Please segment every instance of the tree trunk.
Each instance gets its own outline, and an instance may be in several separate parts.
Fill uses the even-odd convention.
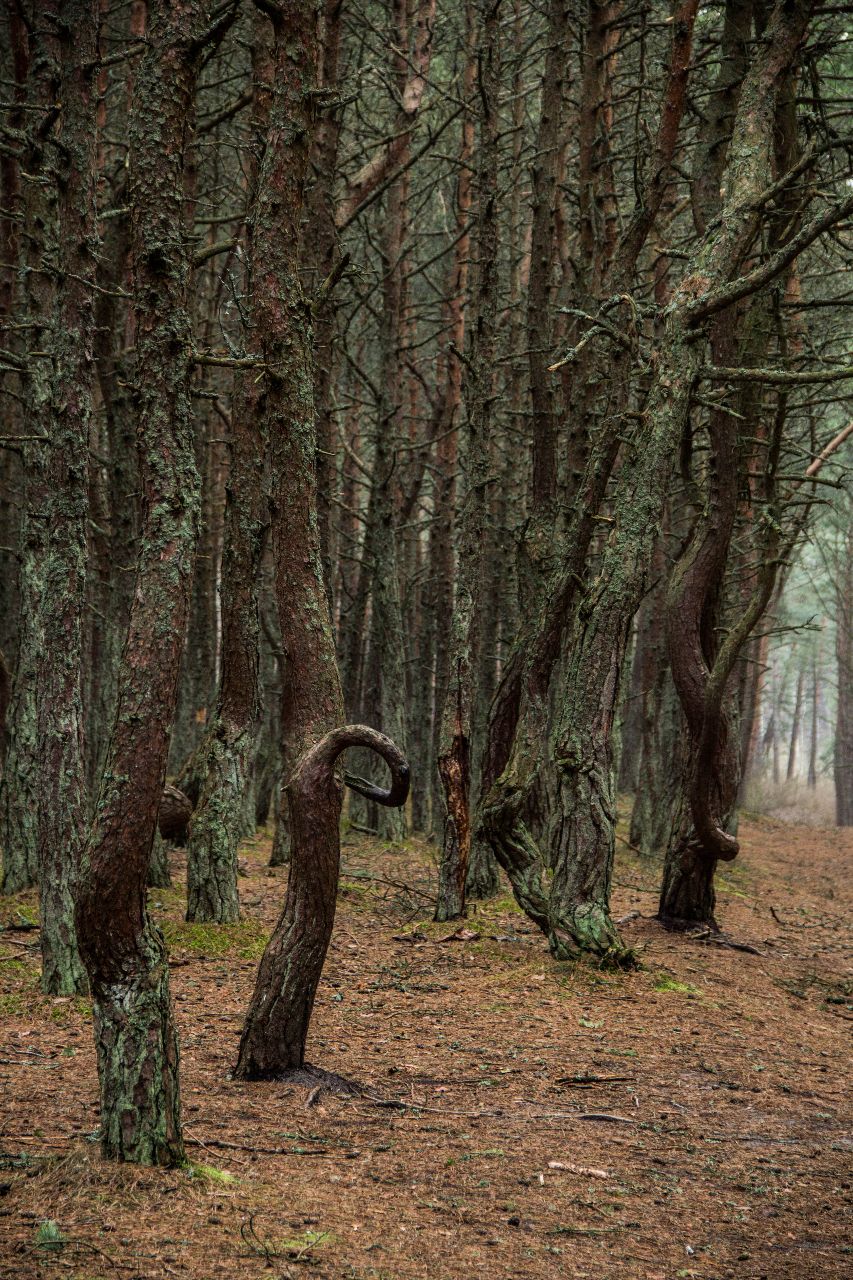
[[[387,791],[346,779],[375,803],[402,805],[408,793],[409,773],[404,757],[388,738],[364,726],[347,726],[328,733],[301,758],[287,784],[293,854],[284,909],[263,955],[241,1040],[235,1077],[246,1079],[274,1079],[305,1066],[305,1046],[313,1006],[334,924],[340,859],[339,822],[343,792],[334,768],[339,755],[351,745],[373,750],[385,760],[392,772],[392,787]]]
[[[151,21],[129,118],[131,234],[137,350],[138,437],[143,496],[142,538],[128,636],[120,677],[115,721],[93,827],[85,852],[77,905],[78,936],[92,987],[101,1100],[102,1147],[106,1156],[146,1164],[168,1164],[182,1161],[177,1048],[164,943],[147,913],[146,882],[166,766],[169,730],[175,711],[178,677],[188,612],[199,508],[199,490],[188,387],[190,332],[186,309],[189,263],[183,236],[183,163],[187,122],[191,119],[205,14],[200,0],[157,1],[150,6]]]
[[[435,919],[448,921],[464,914],[472,831],[470,806],[473,712],[476,699],[477,649],[486,526],[497,341],[499,226],[498,222],[500,42],[500,4],[489,5],[483,11],[480,33],[479,95],[482,107],[477,184],[476,259],[472,290],[472,318],[465,382],[467,413],[464,457],[467,473],[467,489],[459,519],[458,555],[453,608],[450,622],[449,677],[443,704],[437,761],[444,792],[445,818]]]
[[[836,822],[839,827],[853,827],[853,527],[849,522],[841,535],[835,575],[835,620],[837,676],[838,691],[833,765],[836,797]],[[851,504],[847,502],[846,507],[849,516]]]
[[[777,9],[748,75],[734,127],[732,149],[738,163],[727,166],[722,223],[711,225],[698,245],[670,305],[657,356],[653,383],[634,437],[624,455],[612,502],[612,530],[602,557],[599,576],[571,616],[554,607],[578,598],[565,573],[579,551],[574,536],[567,539],[567,564],[554,586],[527,661],[512,669],[494,704],[493,725],[502,731],[493,747],[483,811],[484,825],[522,906],[547,933],[554,955],[568,957],[587,952],[618,961],[625,956],[608,910],[615,822],[610,739],[622,665],[632,617],[642,595],[667,487],[689,412],[692,390],[702,359],[699,325],[742,296],[731,282],[752,244],[760,220],[755,198],[770,182],[776,99],[782,73],[792,62],[807,22],[806,8]],[[554,747],[560,789],[551,901],[544,896],[537,864],[538,851],[519,815],[536,770],[548,714],[541,673],[548,680],[570,617],[575,619]],[[662,112],[655,172],[613,256],[617,263],[634,262],[662,199],[684,103],[694,5],[674,24],[672,65]],[[607,430],[596,443],[584,484],[593,488],[598,469],[609,470]],[[499,740],[514,719],[517,728],[509,748]],[[712,688],[715,715],[724,689]],[[702,805],[708,805],[704,778],[698,788]],[[725,845],[723,834],[714,826],[715,843]],[[755,288],[750,282],[740,286],[746,295]],[[496,779],[502,759],[510,761]],[[584,516],[576,516],[579,534]]]
[[[811,691],[811,720],[809,744],[809,758],[807,780],[807,784],[810,789],[816,788],[817,784],[818,760],[819,710],[820,685],[819,680],[819,649],[812,654]]]
[[[4,776],[6,889],[22,888],[36,869],[41,891],[42,987],[52,995],[86,991],[87,980],[76,946],[72,892],[87,815],[81,671],[87,552],[89,419],[91,414],[92,310],[96,121],[93,77],[97,61],[98,12],[96,3],[52,3],[32,33],[29,95],[32,123],[26,167],[29,177],[24,205],[29,341],[42,356],[27,363],[28,429],[35,442],[28,450],[21,582],[21,638],[11,721],[12,746]],[[61,147],[54,136],[57,118],[61,119]]]
[[[88,488],[87,457],[93,386],[93,284],[95,275],[96,91],[95,75],[98,56],[98,0],[68,0],[58,5],[56,36],[34,46],[35,62],[53,57],[57,64],[61,110],[61,140],[55,177],[58,193],[57,244],[45,244],[47,261],[58,251],[60,275],[55,301],[50,400],[31,421],[51,437],[43,455],[41,510],[36,515],[44,531],[43,553],[38,566],[40,622],[36,628],[43,646],[36,660],[36,788],[39,796],[38,851],[41,909],[42,988],[55,995],[86,991],[89,987],[77,947],[72,896],[88,813],[83,735],[82,670],[87,552]]]
[[[19,569],[19,549],[21,526],[21,496],[24,480],[24,459],[18,450],[7,445],[0,449],[0,647],[11,671],[16,667],[20,612]],[[13,147],[5,145],[0,153],[0,323],[3,327],[5,346],[17,351],[23,346],[13,331],[6,328],[21,300],[18,267],[20,262],[23,197],[19,155]],[[5,64],[13,82],[4,92],[8,114],[4,110],[4,120],[12,130],[24,130],[27,122],[26,104],[29,58],[27,27],[23,7],[10,3],[6,8],[7,60]],[[23,407],[7,396],[4,405],[4,427],[12,429],[10,434],[23,435]],[[3,845],[5,829],[0,791],[0,849]],[[5,743],[0,743],[0,770],[3,762]]]
[[[263,955],[234,1073],[241,1078],[269,1077],[302,1065],[308,1024],[333,924],[339,853],[340,789],[334,775],[335,760],[347,745],[371,745],[393,763],[396,779],[390,795],[356,784],[369,799],[403,803],[408,787],[408,771],[394,745],[369,729],[339,729],[343,705],[320,553],[315,467],[316,451],[310,311],[299,282],[297,245],[314,120],[317,43],[313,4],[306,0],[297,7],[266,6],[275,33],[275,90],[252,222],[255,317],[264,361],[261,408],[270,445],[271,528],[279,622],[287,665],[282,713],[283,756],[290,763],[286,785],[292,837],[291,864],[285,908]]]
[[[639,752],[635,765],[634,796],[629,837],[631,843],[644,856],[661,856],[667,847],[675,819],[680,777],[673,765],[682,750],[683,717],[670,671],[667,652],[665,623],[666,567],[675,541],[666,521],[654,555],[652,572],[655,582],[639,610],[637,628],[637,649],[635,658],[636,684],[632,691],[637,698],[636,717],[639,729]]]
[[[240,839],[246,834],[246,802],[261,711],[259,677],[260,630],[258,584],[267,526],[267,499],[264,471],[265,444],[262,417],[262,394],[255,369],[239,370],[231,422],[231,465],[226,489],[225,538],[221,588],[222,633],[220,681],[214,718],[202,745],[203,779],[191,826],[187,858],[187,920],[226,923],[238,920],[237,852]],[[249,178],[250,196],[256,191],[265,131],[269,118],[272,63],[266,41],[267,21],[258,14],[253,48],[254,110],[253,168]],[[251,309],[254,252],[250,217],[247,241],[248,280],[246,292]],[[245,338],[247,350],[256,350],[261,339],[251,310]]]
[[[798,673],[792,722],[786,773],[786,781],[790,782],[794,779],[797,761],[797,753],[801,728],[805,675],[804,667],[801,667]]]

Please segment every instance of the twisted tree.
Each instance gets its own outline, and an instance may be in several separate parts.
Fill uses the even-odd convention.
[[[312,0],[282,6],[259,0],[258,6],[272,21],[274,94],[250,227],[253,262],[253,305],[259,348],[257,411],[269,446],[271,535],[278,616],[287,670],[282,707],[282,755],[288,768],[283,799],[290,811],[291,871],[283,914],[263,956],[242,1039],[236,1074],[245,1078],[269,1077],[302,1064],[308,1024],[332,928],[337,887],[341,793],[334,774],[335,761],[347,746],[368,746],[390,764],[394,780],[389,792],[354,778],[349,785],[372,801],[391,806],[403,805],[408,793],[408,765],[391,740],[361,725],[343,729],[344,707],[322,565],[317,489],[312,308],[300,281],[298,244],[310,150],[315,125],[318,36]]]
[[[250,1079],[274,1078],[305,1065],[305,1044],[314,1001],[333,928],[337,894],[340,852],[339,827],[343,787],[335,769],[339,756],[349,747],[369,748],[387,763],[393,780],[387,790],[348,774],[344,775],[345,784],[369,800],[386,807],[404,806],[409,790],[409,767],[403,755],[388,737],[363,725],[351,725],[329,732],[301,757],[287,785],[291,842],[291,866],[284,909],[261,960],[254,993],[242,1035],[235,1075]]]

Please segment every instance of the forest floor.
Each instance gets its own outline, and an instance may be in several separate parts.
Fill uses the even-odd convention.
[[[183,854],[173,854],[174,889],[151,891],[152,905],[168,936],[182,1053],[188,1168],[166,1171],[108,1165],[98,1152],[95,1062],[87,1000],[46,998],[39,992],[37,934],[12,928],[35,910],[34,899],[0,899],[0,1122],[0,1276],[80,1280],[112,1278],[316,1277],[320,1280],[425,1280],[574,1278],[832,1280],[853,1275],[849,1046],[853,1008],[850,977],[851,831],[795,827],[756,818],[742,823],[744,855],[719,876],[719,919],[728,937],[756,953],[665,933],[655,922],[657,869],[622,848],[616,867],[615,912],[643,961],[638,972],[616,973],[552,962],[542,938],[505,896],[472,912],[462,928],[430,922],[435,851],[418,842],[397,850],[347,835],[338,920],[310,1034],[309,1060],[365,1084],[371,1096],[346,1099],[286,1083],[245,1084],[229,1078],[260,952],[283,898],[285,872],[266,867],[270,843],[261,837],[242,851],[244,920],[223,928],[183,923]]]

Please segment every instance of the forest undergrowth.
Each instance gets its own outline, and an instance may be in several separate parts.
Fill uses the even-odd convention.
[[[851,1136],[846,1072],[853,1004],[849,971],[852,832],[782,824],[755,816],[742,824],[744,856],[719,877],[719,918],[728,944],[665,933],[653,919],[660,868],[619,844],[614,910],[643,967],[627,974],[555,962],[508,892],[452,925],[431,922],[436,851],[417,840],[395,848],[350,833],[345,837],[338,919],[310,1033],[308,1060],[363,1086],[364,1093],[341,1097],[312,1083],[245,1083],[229,1079],[258,959],[282,900],[286,869],[267,867],[271,841],[263,834],[241,848],[241,921],[230,927],[183,922],[185,855],[172,853],[173,889],[151,889],[151,905],[167,936],[182,1052],[188,1167],[166,1171],[107,1163],[98,1152],[96,1067],[87,1000],[41,995],[35,897],[0,898],[0,1081],[3,1099],[0,1144],[0,1276],[74,1280],[310,1276],[325,1280],[456,1280],[480,1274],[505,1280],[546,1277],[842,1280],[853,1264],[849,1215]]]

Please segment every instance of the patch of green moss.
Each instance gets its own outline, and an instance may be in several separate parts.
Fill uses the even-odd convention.
[[[222,924],[191,922],[179,922],[167,919],[162,921],[162,929],[169,952],[191,952],[199,955],[218,956],[230,955],[246,959],[260,958],[268,940],[268,932],[258,920],[245,919],[232,924]]]
[[[653,985],[655,991],[662,992],[673,992],[693,995],[698,994],[698,989],[690,984],[681,982],[666,974],[660,974],[655,977]]]
[[[25,1016],[31,1009],[31,1000],[25,997],[22,992],[10,992],[0,996],[0,1018],[15,1018]]]
[[[87,1019],[92,1017],[93,1009],[91,1000],[83,995],[69,998],[65,1003],[50,1005],[49,1016],[53,1022],[62,1024],[68,1021],[69,1015],[75,1015]]]
[[[234,1185],[238,1180],[232,1173],[209,1165],[188,1162],[184,1167],[189,1177],[194,1179],[211,1183],[217,1185]]]

